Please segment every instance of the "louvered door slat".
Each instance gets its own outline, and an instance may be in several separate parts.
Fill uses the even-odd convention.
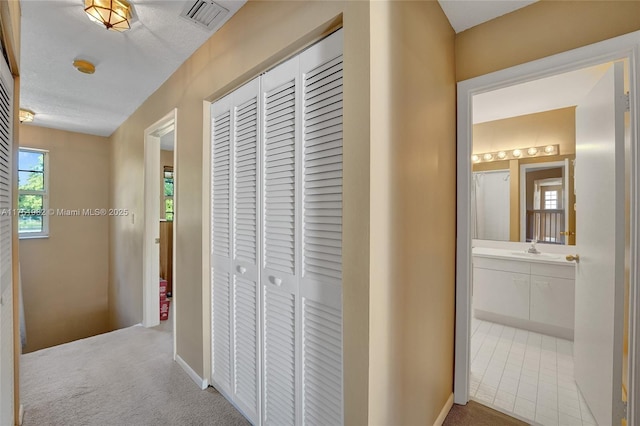
[[[265,388],[265,423],[275,425],[286,425],[295,424],[295,296],[283,294],[265,287],[264,294],[264,334]]]
[[[264,162],[265,166],[265,233],[264,245],[265,251],[265,267],[292,275],[295,271],[295,253],[291,250],[281,250],[279,244],[272,241],[286,241],[290,244],[289,248],[294,249],[295,238],[295,181],[295,82],[291,80],[265,93],[265,138],[264,142],[265,150]],[[278,191],[292,189],[286,198]],[[272,226],[273,223],[284,223],[289,226]]]
[[[258,98],[256,92],[253,97],[236,108],[235,117],[235,165],[234,169],[235,177],[234,185],[235,199],[235,227],[234,232],[235,242],[234,247],[236,260],[243,261],[255,266],[257,259],[257,235],[256,231],[257,215],[257,184],[256,179],[258,140]],[[241,131],[243,138],[237,137]]]
[[[257,410],[257,356],[257,331],[256,327],[257,319],[257,306],[256,283],[236,276],[235,282],[234,301],[234,365],[235,395],[247,406]]]
[[[303,368],[304,404],[305,424],[334,424],[341,423],[342,397],[342,317],[339,309],[335,309],[311,300],[303,299]]]
[[[228,273],[214,268],[212,272],[212,315],[213,345],[212,349],[213,363],[213,375],[216,383],[224,387],[228,387],[231,379],[231,356],[230,321],[231,317],[230,300],[230,277]]]
[[[212,187],[213,191],[212,198],[212,250],[215,255],[226,257],[230,257],[230,249],[231,245],[230,236],[231,227],[230,222],[230,167],[231,161],[230,156],[231,114],[229,110],[213,118],[212,129]]]

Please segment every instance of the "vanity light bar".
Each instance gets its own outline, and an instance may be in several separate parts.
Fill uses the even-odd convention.
[[[520,148],[509,150],[504,150],[492,152],[475,154],[471,156],[472,163],[488,162],[506,160],[546,156],[553,155],[559,155],[560,152],[558,143],[553,145],[547,145],[524,148]]]

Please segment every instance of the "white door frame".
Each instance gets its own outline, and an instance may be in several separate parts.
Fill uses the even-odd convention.
[[[173,131],[174,135],[174,189],[176,185],[177,143],[177,108],[173,110],[145,130],[144,135],[144,196],[143,267],[143,326],[152,327],[160,324],[159,309],[159,291],[158,287],[159,269],[159,247],[157,242],[159,238],[160,204],[160,181],[161,177],[160,164],[160,143],[161,137]],[[175,247],[176,235],[177,202],[176,201],[177,191],[174,190],[174,217],[173,236],[174,248],[172,258],[174,275],[175,277],[176,253]],[[174,359],[175,357],[176,329],[175,325],[176,317],[175,305],[176,297],[176,292],[173,288],[172,297],[174,302],[172,307],[173,313]]]
[[[470,289],[471,269],[470,201],[472,140],[472,97],[478,94],[521,83],[620,59],[628,59],[629,66],[631,147],[629,152],[631,168],[630,173],[631,214],[630,233],[630,246],[629,349],[628,424],[640,424],[640,364],[640,288],[638,284],[638,258],[640,246],[640,209],[640,193],[638,167],[640,163],[638,144],[638,124],[640,120],[640,94],[637,88],[640,81],[640,31],[629,34],[467,80],[458,83],[457,98],[458,113],[457,122],[457,221],[456,276],[456,314],[454,403],[467,404],[469,396],[471,294]]]

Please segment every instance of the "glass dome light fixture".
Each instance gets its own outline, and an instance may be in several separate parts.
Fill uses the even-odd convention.
[[[503,159],[507,157],[507,153],[504,151],[500,151],[497,153],[497,157],[500,159]]]
[[[22,123],[28,123],[33,121],[34,119],[35,113],[32,111],[24,109],[20,109],[19,112],[19,122]]]
[[[84,11],[92,21],[103,26],[108,30],[122,32],[130,29],[131,23],[134,18],[132,5],[125,0],[84,0]]]
[[[480,161],[480,157],[477,155],[472,155],[471,160],[473,161],[471,162],[478,163]]]
[[[529,156],[534,156],[538,153],[538,149],[534,147],[532,147],[528,149],[527,152]]]
[[[518,158],[522,155],[522,151],[519,149],[514,149],[512,153],[513,157]]]
[[[489,153],[487,153],[483,155],[483,159],[486,161],[491,161],[493,158],[493,154]]]

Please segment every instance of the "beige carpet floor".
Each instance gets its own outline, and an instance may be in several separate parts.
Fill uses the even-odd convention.
[[[21,359],[21,401],[25,409],[23,426],[72,426],[217,425],[232,426],[249,424],[239,412],[220,394],[211,387],[203,391],[193,382],[179,365],[172,360],[172,337],[167,322],[153,329],[136,326],[23,355]]]

